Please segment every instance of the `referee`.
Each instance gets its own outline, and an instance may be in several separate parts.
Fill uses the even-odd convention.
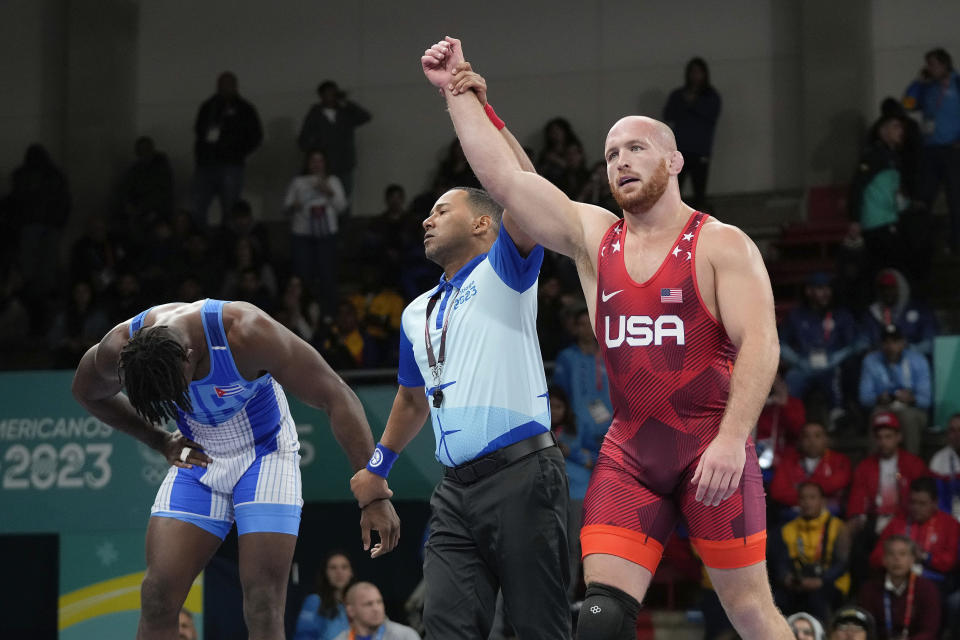
[[[390,495],[384,480],[391,464],[430,416],[436,438],[436,458],[444,467],[443,478],[431,498],[432,514],[424,564],[426,591],[424,618],[428,638],[486,640],[491,630],[498,589],[502,589],[507,616],[522,640],[570,638],[570,618],[566,594],[569,578],[567,520],[567,484],[563,459],[550,431],[547,388],[536,331],[538,277],[544,250],[533,242],[486,192],[471,188],[453,188],[440,197],[423,223],[425,255],[445,269],[440,284],[411,302],[403,312],[397,395],[382,438],[367,468],[356,473],[351,485],[361,504]],[[463,63],[461,87],[474,89],[526,170],[534,170],[524,151],[485,101],[485,82]]]

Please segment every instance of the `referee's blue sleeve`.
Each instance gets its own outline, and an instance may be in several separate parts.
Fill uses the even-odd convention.
[[[536,245],[527,257],[522,256],[504,226],[501,225],[498,236],[488,254],[488,259],[495,272],[503,282],[516,291],[522,293],[531,287],[537,280],[544,256],[543,246]]]
[[[408,387],[419,387],[425,385],[423,378],[416,361],[412,343],[406,334],[405,329],[401,326],[399,350],[398,383],[403,386]]]

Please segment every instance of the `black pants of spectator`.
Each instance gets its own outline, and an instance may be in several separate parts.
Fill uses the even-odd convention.
[[[950,220],[950,246],[954,253],[960,251],[960,149],[951,145],[924,147],[921,158],[918,191],[918,198],[926,205],[927,211],[931,210],[941,185],[945,190]]]
[[[502,589],[506,612],[519,638],[526,640],[562,640],[571,638],[571,618],[567,598],[569,575],[567,524],[568,488],[563,458],[556,446],[529,455],[468,486],[444,477],[431,498],[430,535],[425,547],[424,576],[426,583],[424,618],[428,640],[486,640],[491,630],[498,590]]]
[[[890,267],[905,271],[904,257],[905,249],[905,240],[899,231],[897,225],[888,225],[881,227],[862,231],[867,254],[868,271],[871,281],[881,269]]]
[[[698,209],[705,204],[708,177],[710,162],[710,157],[684,153],[684,165],[678,177],[679,187],[682,191],[686,178],[689,177],[692,183],[693,195],[690,205]]]
[[[194,221],[201,230],[209,227],[208,211],[214,199],[218,199],[221,209],[220,226],[224,225],[229,219],[233,207],[239,199],[243,189],[245,170],[244,165],[214,165],[196,167],[192,187],[192,202]]]

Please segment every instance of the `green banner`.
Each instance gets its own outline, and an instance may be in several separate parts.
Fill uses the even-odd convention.
[[[161,456],[125,434],[119,433],[87,414],[70,394],[72,371],[0,373],[0,533],[20,533],[143,530],[158,487],[169,467]],[[290,397],[290,405],[300,436],[305,501],[336,501],[353,499],[348,488],[352,469],[332,435],[326,414],[308,407]],[[396,463],[389,482],[399,499],[427,499],[440,476],[440,467],[434,458],[434,436],[429,426],[423,429]],[[382,432],[397,389],[391,385],[356,387],[376,439]]]
[[[60,536],[60,594],[58,610],[59,639],[64,640],[100,640],[104,638],[133,638],[136,634],[140,610],[140,586],[144,576],[143,564],[144,530],[136,531],[106,531],[78,534],[64,534]],[[191,588],[184,606],[194,614],[194,622],[202,638],[202,587],[203,577],[201,573]]]
[[[960,412],[960,336],[941,336],[934,339],[934,424],[946,428],[949,417],[954,414]]]

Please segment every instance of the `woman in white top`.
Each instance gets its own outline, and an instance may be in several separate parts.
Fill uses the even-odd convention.
[[[286,213],[291,216],[291,254],[294,272],[320,301],[324,312],[331,313],[336,304],[338,215],[346,209],[348,204],[342,184],[338,178],[327,173],[325,155],[319,151],[312,151],[306,156],[306,173],[293,179],[287,191],[284,204]]]

